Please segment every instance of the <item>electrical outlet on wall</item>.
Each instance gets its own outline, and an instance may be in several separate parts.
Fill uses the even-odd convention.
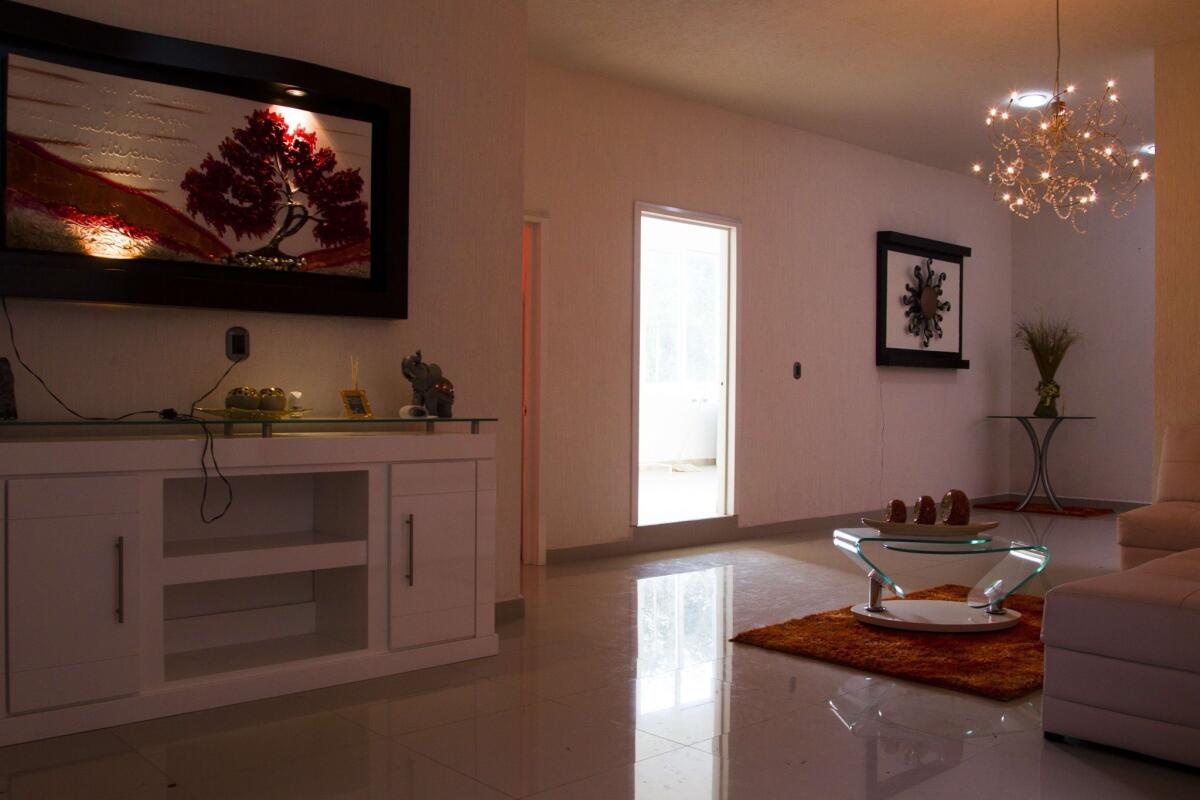
[[[227,329],[225,336],[225,346],[226,356],[232,361],[237,362],[248,358],[250,350],[248,330],[243,327],[237,326]]]
[[[793,363],[793,378],[797,380],[801,379],[802,372],[801,363],[798,361]]]

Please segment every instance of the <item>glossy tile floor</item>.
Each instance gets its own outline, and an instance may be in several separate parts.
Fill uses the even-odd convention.
[[[741,629],[859,601],[866,588],[863,574],[831,547],[827,530],[762,540],[526,571],[527,619],[504,627],[500,656],[417,673],[90,733],[0,750],[0,798],[106,798],[374,798],[480,800],[487,798],[698,800],[733,798],[1099,798],[1200,796],[1200,773],[1085,745],[1046,743],[1041,736],[1039,695],[1003,704],[726,642]],[[1074,520],[999,514],[1005,533],[1048,543],[1052,566],[1027,589],[1039,593],[1055,583],[1116,568],[1113,519]],[[970,576],[928,573],[929,584]]]

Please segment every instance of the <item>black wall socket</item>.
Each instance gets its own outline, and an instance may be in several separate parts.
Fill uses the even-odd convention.
[[[800,380],[802,372],[801,363],[797,361],[798,362],[794,362],[793,369],[793,379]]]
[[[230,327],[226,332],[225,339],[225,346],[227,358],[235,362],[248,359],[250,348],[248,331],[243,327]]]

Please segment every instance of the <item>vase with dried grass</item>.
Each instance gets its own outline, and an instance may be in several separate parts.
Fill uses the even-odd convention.
[[[1070,347],[1081,337],[1068,321],[1056,320],[1047,320],[1043,318],[1036,321],[1025,321],[1018,323],[1016,337],[1025,349],[1032,352],[1040,377],[1037,387],[1039,401],[1034,411],[1034,416],[1051,418],[1059,416],[1057,402],[1062,393],[1061,387],[1055,380],[1056,373]]]

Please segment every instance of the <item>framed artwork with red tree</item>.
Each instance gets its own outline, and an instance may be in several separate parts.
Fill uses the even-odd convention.
[[[285,59],[123,30],[0,0],[0,52],[7,95],[3,108],[3,246],[0,250],[0,291],[13,295],[401,318],[407,315],[407,251],[409,91],[405,88]],[[130,62],[129,52],[159,54],[154,60]]]

